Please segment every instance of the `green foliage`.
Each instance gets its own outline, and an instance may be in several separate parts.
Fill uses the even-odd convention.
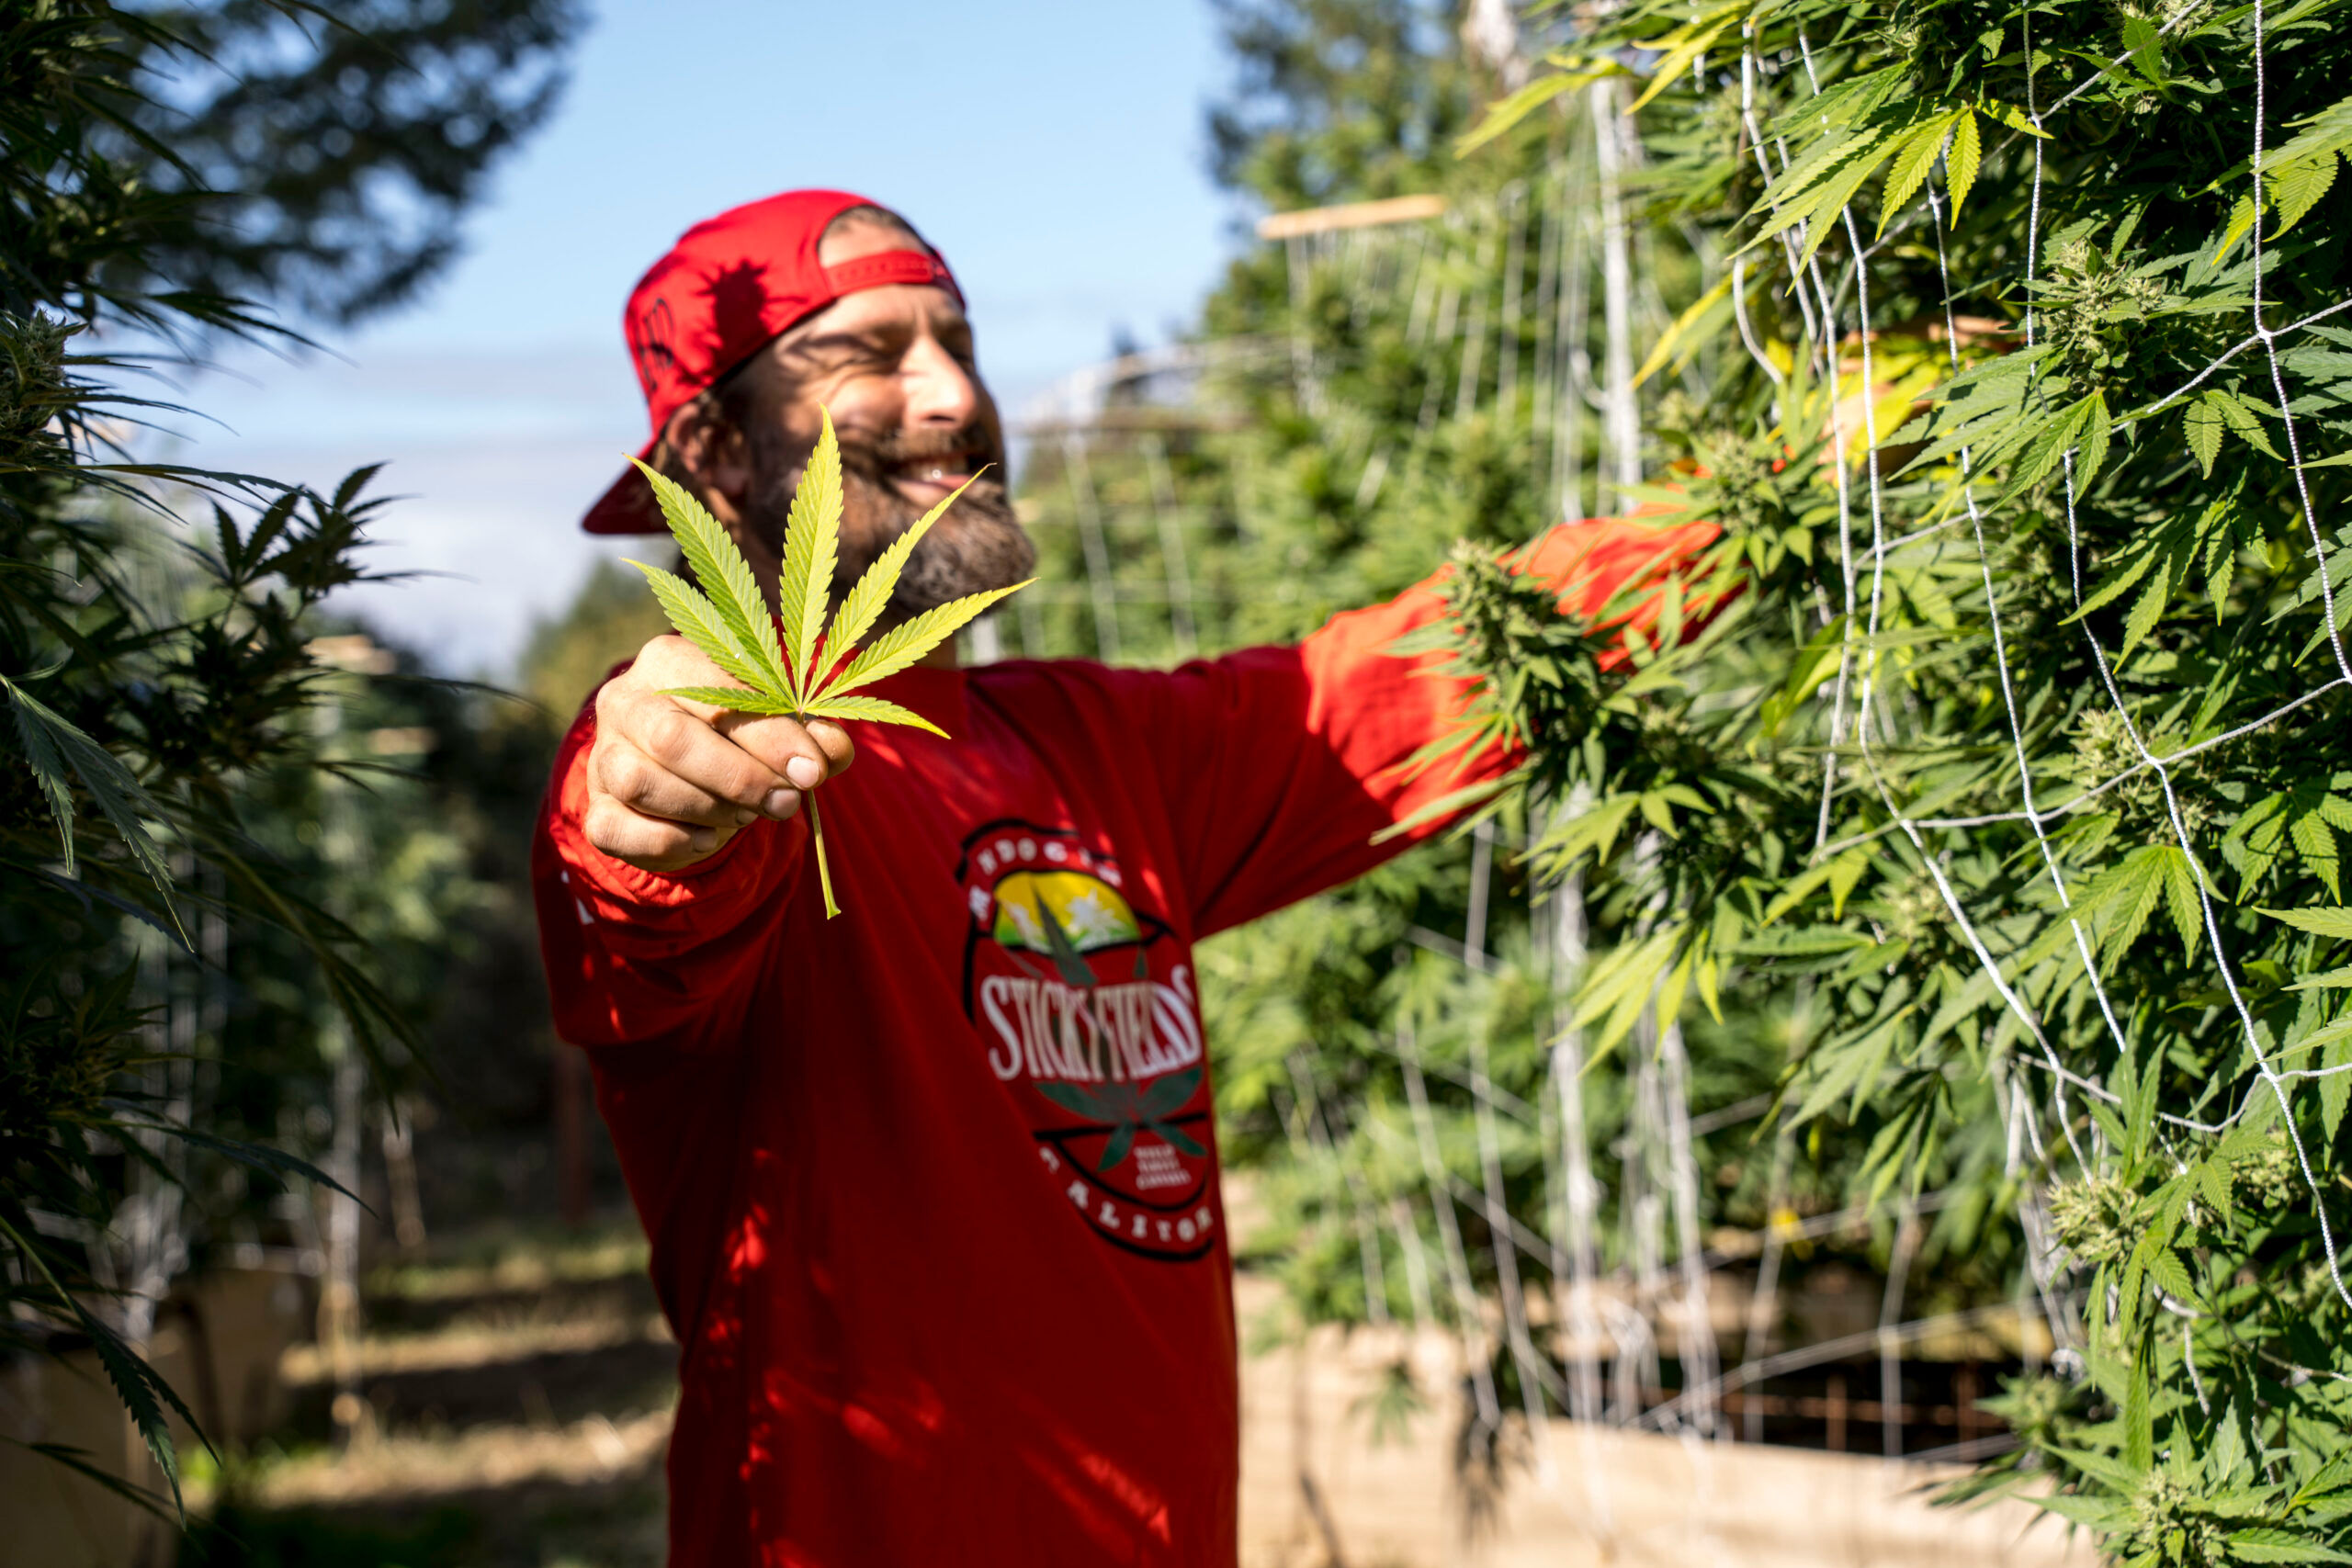
[[[685,489],[640,462],[664,518],[701,590],[675,574],[637,562],[674,629],[742,686],[678,688],[667,694],[742,713],[909,725],[944,736],[934,724],[899,705],[854,691],[913,665],[969,622],[1028,582],[968,595],[894,624],[871,638],[909,558],[922,537],[969,485],[958,487],[883,550],[826,621],[843,508],[839,446],[828,411],[821,411],[822,432],[796,491],[788,520],[775,608],[771,612],[748,565],[724,528]],[[820,807],[810,795],[810,818],[827,917],[838,916],[825,851]]]
[[[2335,186],[2352,41],[2329,0],[2271,8],[1935,2],[1894,10],[1796,0],[1692,17],[1684,6],[1633,5],[1575,40],[1583,59],[1683,48],[1642,96],[1646,217],[1707,258],[1738,258],[1742,307],[1690,332],[1724,339],[1701,398],[1657,410],[1651,461],[1680,478],[1662,519],[1713,518],[1724,533],[1679,570],[1685,631],[1644,641],[1597,685],[1576,673],[1577,628],[1544,633],[1507,572],[1463,569],[1448,584],[1460,665],[1488,682],[1474,745],[1523,737],[1530,753],[1501,807],[1564,805],[1529,854],[1537,875],[1587,889],[1598,952],[1577,1010],[1608,1041],[1632,1030],[1646,988],[1804,998],[1818,1026],[1778,1075],[1775,1126],[1869,1132],[1857,1196],[1938,1183],[2027,1236],[2036,1280],[2070,1337],[2067,1383],[2018,1385],[2002,1404],[2033,1457],[1996,1462],[1978,1490],[2054,1474],[2065,1490],[2043,1499],[2129,1565],[2345,1561],[2352,1552],[2352,1303],[2336,1254],[2351,1215],[2340,865],[2352,682],[2342,638],[2352,554],[2333,457],[2352,447],[2352,334],[2341,326],[2347,211]]]
[[[85,479],[70,423],[0,480],[0,652],[17,763],[0,773],[0,940],[8,954],[9,997],[0,1021],[0,1078],[12,1090],[0,1165],[0,1245],[12,1269],[1,1292],[32,1315],[12,1316],[10,1336],[38,1342],[40,1315],[65,1322],[92,1338],[175,1494],[176,1469],[162,1411],[170,1399],[123,1335],[85,1304],[86,1265],[51,1237],[53,1226],[104,1236],[122,1176],[101,1164],[107,1147],[140,1148],[149,1134],[186,1146],[209,1140],[121,1076],[154,1061],[153,1000],[133,987],[140,953],[153,939],[186,943],[196,909],[275,930],[309,961],[367,1050],[414,1039],[408,1021],[357,960],[356,933],[279,880],[234,805],[237,786],[258,771],[296,763],[308,737],[288,722],[308,706],[314,674],[302,620],[319,597],[361,574],[348,558],[368,510],[358,474],[332,498],[288,491],[261,507],[250,527],[216,505],[212,552],[182,552],[195,572],[164,594],[139,552],[162,543],[134,513],[94,507],[110,475]],[[61,362],[46,400],[71,404],[74,389]]]
[[[1442,154],[1471,116],[1473,84],[1453,48],[1451,6],[1424,0],[1216,0],[1238,76],[1232,93],[1209,114],[1214,173],[1222,185],[1247,191],[1275,211],[1438,189],[1447,180]]]
[[[175,1499],[179,1476],[164,1413],[180,1403],[141,1359],[163,1293],[191,1258],[201,1258],[208,1226],[245,1216],[245,1180],[319,1174],[277,1138],[329,1026],[388,1071],[415,1052],[415,990],[386,977],[390,936],[421,907],[454,908],[429,874],[401,883],[388,920],[377,908],[332,908],[325,879],[298,874],[286,853],[315,825],[322,788],[356,790],[382,773],[379,755],[319,740],[328,713],[356,707],[313,653],[320,602],[366,576],[354,556],[379,503],[364,468],[330,492],[140,461],[130,446],[142,423],[176,412],[120,389],[185,362],[182,344],[274,331],[246,287],[356,314],[413,288],[448,254],[447,229],[486,160],[537,113],[527,100],[482,125],[486,138],[473,152],[451,144],[434,178],[402,193],[423,118],[379,120],[367,138],[345,139],[310,113],[334,98],[347,118],[389,75],[410,68],[382,49],[402,28],[434,32],[454,51],[471,29],[548,7],[378,7],[332,23],[313,7],[235,1],[193,8],[118,8],[103,0],[51,0],[13,7],[0,26],[0,1337],[10,1350],[91,1342]],[[513,85],[553,41],[526,44],[514,30],[448,78],[455,98],[422,90],[405,100],[424,117]],[[272,817],[270,805],[310,793],[310,823]],[[296,119],[320,132],[314,145],[276,141]],[[389,233],[395,209],[422,226]]]

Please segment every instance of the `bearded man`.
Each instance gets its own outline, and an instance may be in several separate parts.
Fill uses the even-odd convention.
[[[1463,687],[1385,649],[1442,610],[1428,588],[1336,619],[1297,647],[1254,649],[1166,672],[1027,660],[959,670],[951,649],[874,688],[948,734],[733,715],[664,692],[732,683],[681,637],[657,637],[598,692],[561,749],[533,854],[544,953],[560,1034],[587,1052],[681,1351],[683,1392],[669,1458],[672,1562],[684,1565],[1232,1564],[1238,1447],[1236,1334],[1193,943],[1357,875],[1443,823],[1372,841],[1473,776],[1405,766],[1457,713]],[[938,500],[983,473],[915,550],[890,611],[898,618],[1027,576],[1034,553],[1003,492],[1001,421],[978,375],[963,299],[944,262],[899,217],[850,193],[799,190],[734,209],[688,231],[636,288],[625,324],[654,427],[644,455],[703,498],[773,593],[791,494],[831,410],[846,477],[840,589]],[[1563,606],[1595,611],[1618,586],[1713,533],[1581,525],[1557,532],[1530,565],[1566,582]],[[808,794],[850,766],[826,794],[847,908],[825,919],[800,814]],[[594,532],[659,531],[649,488],[626,474],[587,515]]]

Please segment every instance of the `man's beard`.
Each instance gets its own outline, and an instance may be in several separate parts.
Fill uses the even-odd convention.
[[[1010,586],[1030,576],[1035,558],[1034,544],[1013,513],[998,465],[969,486],[915,547],[902,570],[882,621],[888,626],[967,595]],[[878,557],[928,511],[902,495],[887,477],[895,468],[927,457],[955,457],[991,446],[984,433],[970,429],[953,432],[894,430],[871,442],[842,440],[843,513],[832,594],[838,601]],[[754,437],[755,480],[744,504],[746,521],[781,557],[793,495],[804,470],[800,463],[783,460],[774,443]]]

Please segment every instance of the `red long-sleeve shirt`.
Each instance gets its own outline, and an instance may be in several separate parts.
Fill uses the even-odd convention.
[[[644,873],[601,854],[582,837],[593,714],[583,714],[561,749],[533,862],[558,1032],[586,1050],[630,1190],[652,1244],[652,1277],[682,1348],[682,1400],[669,1459],[672,1562],[680,1567],[968,1563],[1230,1565],[1235,1558],[1238,1394],[1229,1264],[1193,943],[1350,878],[1405,847],[1372,837],[1473,775],[1398,767],[1457,711],[1462,688],[1384,650],[1440,606],[1427,589],[1335,620],[1298,647],[1258,649],[1160,673],[1068,661],[907,671],[876,689],[949,732],[854,724],[857,765],[821,794],[842,917],[824,919],[803,818],[749,826],[709,860],[677,874]],[[1592,608],[1623,573],[1580,547],[1577,600]]]

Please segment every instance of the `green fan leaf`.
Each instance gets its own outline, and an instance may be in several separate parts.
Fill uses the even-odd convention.
[[[2229,428],[2259,451],[2275,459],[2283,460],[2283,457],[2272,443],[2258,420],[2257,413],[2260,406],[2226,390],[2212,390],[2203,395],[2203,400],[2217,411]]]
[[[820,695],[844,694],[911,666],[974,618],[1034,579],[1020,583],[967,596],[931,609],[894,628],[860,651],[855,659],[823,688]]]
[[[634,560],[629,561],[647,580],[673,627],[725,672],[756,690],[769,684],[755,656],[740,644],[718,608],[696,589],[671,572]]]
[[[1747,14],[1751,0],[1739,0],[1734,5],[1720,7],[1657,41],[1662,54],[1652,65],[1652,81],[1629,107],[1628,114],[1642,109],[1680,77],[1733,24]]]
[[[2320,1079],[2320,1093],[2322,1126],[2332,1143],[2338,1135],[2348,1105],[2352,1105],[2352,1037],[2338,1039],[2328,1045],[2320,1065],[2327,1076]]]
[[[44,723],[34,716],[34,710],[18,688],[8,684],[18,739],[39,790],[49,805],[60,836],[64,872],[71,877],[76,870],[75,840],[73,829],[74,813],[72,786],[64,762]]]
[[[738,688],[698,687],[665,688],[663,694],[680,697],[740,713],[765,716],[789,716],[804,712],[802,705],[787,696],[778,696]]]
[[[897,724],[918,728],[945,738],[947,734],[929,719],[901,705],[870,695],[827,695],[803,710],[808,718],[850,719]]]
[[[2260,913],[2305,931],[2327,938],[2352,939],[2352,908],[2314,908],[2290,910],[2261,908]]]
[[[968,480],[892,541],[847,594],[827,630],[843,505],[840,444],[828,410],[821,410],[821,434],[794,495],[786,532],[775,616],[770,618],[751,570],[727,532],[692,495],[640,462],[666,521],[706,592],[675,575],[638,562],[673,626],[741,687],[701,685],[668,689],[664,694],[737,713],[901,724],[945,736],[934,723],[898,704],[849,692],[913,664],[978,615],[1026,583],[967,597],[914,617],[859,648],[885,613],[902,572],[921,541],[968,487]],[[811,795],[808,816],[828,919],[837,914],[820,810]],[[849,663],[829,673],[818,667],[820,648]],[[62,812],[71,797],[57,797]]]
[[[2210,477],[2222,440],[2224,423],[2219,411],[2202,400],[2188,403],[2184,412],[2185,434],[2204,475]]]
[[[2236,1531],[2229,1537],[2230,1554],[2237,1560],[2252,1562],[2320,1563],[2352,1563],[2352,1557],[2312,1540],[2275,1529],[2256,1528]]]
[[[2298,160],[2266,173],[2278,204],[2278,220],[2273,238],[2281,237],[2310,211],[2333,186],[2337,174],[2337,156],[2332,152],[2317,158]]]
[[[2007,505],[2052,473],[2068,451],[2097,445],[2095,454],[2103,463],[2109,420],[2103,397],[2094,391],[2049,419],[2022,450],[1996,505]],[[2098,433],[2095,439],[2086,433],[2095,425]],[[2078,485],[2084,465],[2077,463]]]
[[[2095,391],[2085,400],[2078,434],[2073,478],[2078,492],[2085,492],[2104,466],[2109,448],[2111,420],[2103,394]]]
[[[169,1484],[175,1506],[185,1518],[178,1458],[164,1406],[168,1405],[209,1450],[210,1446],[194,1415],[166,1381],[107,1324],[95,1314],[56,1276],[38,1248],[28,1246],[24,1235],[5,1219],[0,1219],[0,1232],[13,1243],[18,1260],[30,1263],[85,1335],[121,1402]]]
[[[1499,137],[1555,98],[1583,88],[1609,76],[1625,74],[1624,68],[1612,61],[1537,78],[1506,97],[1488,106],[1476,125],[1458,139],[1455,145],[1456,155],[1464,157]]]
[[[733,635],[735,646],[755,661],[768,679],[761,684],[790,686],[791,679],[784,667],[775,625],[745,559],[718,520],[689,491],[639,460],[631,459],[652,486],[662,515],[715,614]]]
[[[1910,134],[1899,148],[1887,178],[1878,234],[1883,236],[1887,227],[1910,201],[1944,150],[1958,113],[1937,118]]]
[[[826,646],[835,657],[847,658],[858,648],[888,605],[895,585],[916,545],[979,476],[975,475],[911,525],[875,560],[842,601],[827,635]]]
[[[370,1213],[375,1213],[355,1193],[311,1163],[271,1145],[245,1140],[219,1137],[178,1122],[150,1119],[143,1109],[120,1100],[108,1100],[108,1106],[123,1115],[122,1127],[139,1131],[153,1132],[220,1155],[254,1169],[277,1177],[299,1177],[345,1195]]]
[[[810,666],[818,647],[838,559],[839,531],[842,512],[842,472],[838,442],[829,410],[820,410],[822,423],[820,438],[795,493],[788,520],[779,590],[779,614],[797,695],[814,697]]]
[[[66,773],[69,767],[161,895],[164,909],[182,935],[169,868],[147,825],[164,812],[141,782],[113,753],[4,675],[0,682],[11,700],[18,738],[40,788],[60,827],[68,871],[74,865],[72,794]]]
[[[1951,142],[1946,155],[1946,185],[1951,197],[1952,218],[1956,220],[1975,183],[1981,164],[1981,140],[1973,111],[1963,107],[1953,123]]]
[[[95,1463],[87,1450],[74,1446],[51,1442],[29,1442],[12,1437],[0,1437],[0,1440],[32,1452],[78,1475],[167,1524],[177,1527],[182,1517],[161,1495],[130,1483]]]
[[[152,1366],[118,1336],[113,1329],[76,1301],[73,1305],[80,1325],[145,1444],[169,1484],[175,1507],[185,1512],[178,1458],[164,1407],[166,1404],[201,1438],[200,1425],[181,1398]]]

